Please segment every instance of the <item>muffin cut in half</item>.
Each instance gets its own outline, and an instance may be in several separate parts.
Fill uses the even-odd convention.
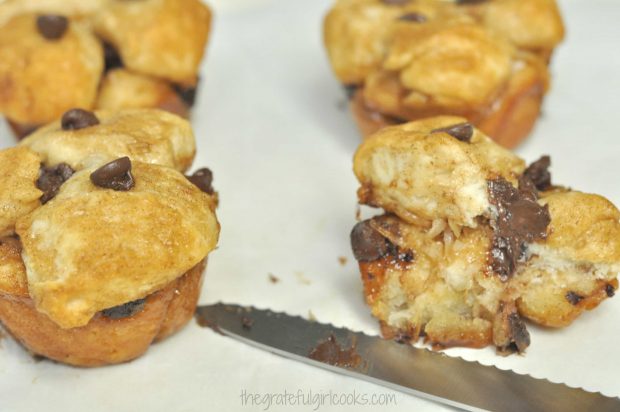
[[[562,40],[564,31],[560,15],[554,0],[491,0],[479,2],[430,0],[338,0],[324,20],[324,40],[332,67],[338,79],[349,90],[351,110],[363,136],[367,137],[383,127],[439,115],[463,116],[503,146],[514,147],[529,134],[539,114],[543,98],[549,87],[548,62],[555,46]]]
[[[23,137],[42,125],[60,117],[67,110],[76,107],[92,110],[117,110],[131,108],[161,108],[188,118],[195,99],[199,68],[209,36],[211,21],[211,10],[199,0],[143,0],[136,2],[117,0],[5,0],[0,6],[0,111],[7,119],[18,137]]]
[[[530,342],[524,318],[548,327],[566,327],[584,311],[595,308],[603,300],[614,295],[618,287],[617,274],[620,269],[620,211],[605,198],[553,185],[548,170],[550,159],[546,156],[526,167],[523,160],[499,146],[463,118],[437,117],[383,129],[362,144],[355,155],[354,169],[361,186],[358,193],[360,204],[383,208],[385,214],[357,223],[351,234],[352,247],[362,274],[365,296],[386,337],[415,342],[421,337],[436,347],[495,345],[500,352],[524,351]]]
[[[188,177],[174,168],[173,144],[169,144],[169,156],[163,156],[157,143],[142,146],[143,152],[134,153],[130,149],[141,146],[139,137],[125,147],[130,136],[142,136],[137,132],[158,131],[157,140],[173,142],[180,126],[186,126],[187,122],[179,118],[176,126],[168,128],[172,115],[154,109],[124,114],[80,112],[74,129],[58,130],[53,125],[36,140],[54,144],[37,146],[37,152],[26,145],[0,151],[0,171],[7,177],[0,185],[0,321],[13,336],[33,353],[61,362],[78,366],[96,366],[126,362],[143,354],[151,344],[175,333],[191,319],[197,303],[208,255],[216,246],[219,235],[219,224],[216,217],[217,194],[212,187],[212,173],[204,168]],[[107,152],[96,144],[84,146],[84,158],[68,144],[62,152],[62,140],[73,141],[73,132],[86,142],[98,139],[109,143]],[[124,156],[109,160],[119,150],[123,149],[140,160]],[[194,152],[186,161],[189,167]]]

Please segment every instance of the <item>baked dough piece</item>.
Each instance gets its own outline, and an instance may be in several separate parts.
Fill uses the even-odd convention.
[[[14,233],[15,224],[18,218],[30,212],[40,205],[40,199],[43,193],[37,188],[36,183],[39,176],[40,160],[38,155],[26,148],[11,148],[0,151],[0,186],[0,238]]]
[[[123,156],[128,156],[134,160],[172,167],[180,171],[188,169],[192,162],[195,154],[195,140],[189,122],[173,114],[154,109],[137,109],[117,112],[100,111],[95,113],[100,124],[76,130],[63,130],[61,121],[56,121],[40,129],[25,139],[19,144],[41,155],[43,161],[48,167],[63,162],[69,164],[73,169],[78,170],[97,164],[101,164]]]
[[[97,110],[117,111],[121,109],[146,108],[160,108],[185,118],[189,116],[189,106],[167,82],[159,79],[134,73],[124,69],[119,68],[108,71],[101,84],[96,106]]]
[[[421,336],[437,347],[458,346],[480,347],[493,344],[501,351],[523,351],[530,344],[524,318],[551,327],[567,326],[584,311],[594,308],[618,289],[617,275],[620,270],[620,211],[603,197],[552,186],[548,172],[549,158],[543,158],[526,168],[522,160],[502,149],[478,131],[468,128],[464,118],[443,117],[386,128],[362,144],[355,157],[354,170],[363,187],[358,191],[360,203],[384,208],[385,215],[361,222],[352,230],[351,239],[354,253],[360,265],[366,299],[387,337],[416,341]]]
[[[48,122],[60,117],[65,111],[75,107],[90,109],[94,106],[103,66],[103,49],[100,43],[83,22],[71,21],[60,38],[52,40],[46,38],[37,31],[37,14],[29,13],[15,16],[0,27],[0,111],[11,121],[19,124],[36,125]]]
[[[436,0],[389,2],[377,0],[339,0],[326,17],[324,27],[325,42],[334,71],[341,82],[355,90],[351,108],[363,135],[368,136],[384,126],[444,114],[464,116],[504,146],[514,147],[529,133],[538,115],[543,97],[548,88],[549,76],[545,60],[531,50],[534,44],[545,43],[533,34],[530,42],[523,40],[525,47],[485,23],[483,16],[484,2],[476,14],[472,8]],[[540,17],[541,22],[558,16],[547,13]]]
[[[197,70],[203,55],[210,28],[211,14],[208,8],[198,0],[145,0],[134,2],[112,0],[107,8],[97,14],[94,24],[97,34],[112,45],[119,53],[125,66],[136,72],[163,78],[181,84],[195,84]]]

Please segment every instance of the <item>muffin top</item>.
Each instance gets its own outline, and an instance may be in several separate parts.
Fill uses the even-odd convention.
[[[95,120],[91,120],[92,113],[80,111],[66,112],[62,119],[41,128],[21,142],[21,146],[26,147],[39,154],[45,166],[52,166],[63,162],[78,170],[128,155],[132,160],[169,166],[184,172],[191,164],[195,154],[195,144],[193,132],[188,121],[165,111],[154,109],[136,109],[116,112],[98,111],[94,113]]]
[[[147,296],[182,275],[206,257],[215,247],[219,234],[219,225],[215,216],[215,197],[202,191],[179,172],[168,167],[134,161],[124,158],[103,166],[92,166],[77,172],[63,184],[58,193],[52,200],[19,219],[16,230],[23,245],[22,257],[27,271],[28,289],[38,310],[46,314],[62,328],[85,326],[96,312]],[[129,162],[130,171],[120,169]]]

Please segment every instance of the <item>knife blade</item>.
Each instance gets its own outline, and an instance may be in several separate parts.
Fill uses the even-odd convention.
[[[451,357],[442,353],[403,344],[282,313],[242,306],[219,303],[213,305],[197,307],[196,320],[200,325],[209,327],[217,332],[261,349],[292,359],[375,383],[383,386],[454,407],[472,411],[532,412],[543,411],[620,411],[620,399],[607,397],[599,393],[593,393],[525,375]]]

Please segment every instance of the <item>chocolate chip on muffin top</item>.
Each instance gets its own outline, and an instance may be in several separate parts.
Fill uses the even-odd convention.
[[[69,21],[65,16],[57,15],[42,15],[37,18],[36,22],[39,33],[45,38],[49,40],[57,40],[62,38],[68,27]]]
[[[97,125],[100,123],[98,119],[94,113],[81,109],[72,109],[64,113],[61,120],[61,126],[63,130],[77,130]]]
[[[44,192],[40,200],[43,205],[55,197],[59,190],[62,184],[66,181],[73,175],[74,171],[67,163],[61,163],[52,167],[42,167],[41,170],[40,175],[36,183],[37,188]]]
[[[115,160],[102,166],[93,172],[90,176],[91,182],[96,186],[117,191],[127,191],[134,187],[135,182],[132,174],[131,173],[131,160],[126,156]]]

